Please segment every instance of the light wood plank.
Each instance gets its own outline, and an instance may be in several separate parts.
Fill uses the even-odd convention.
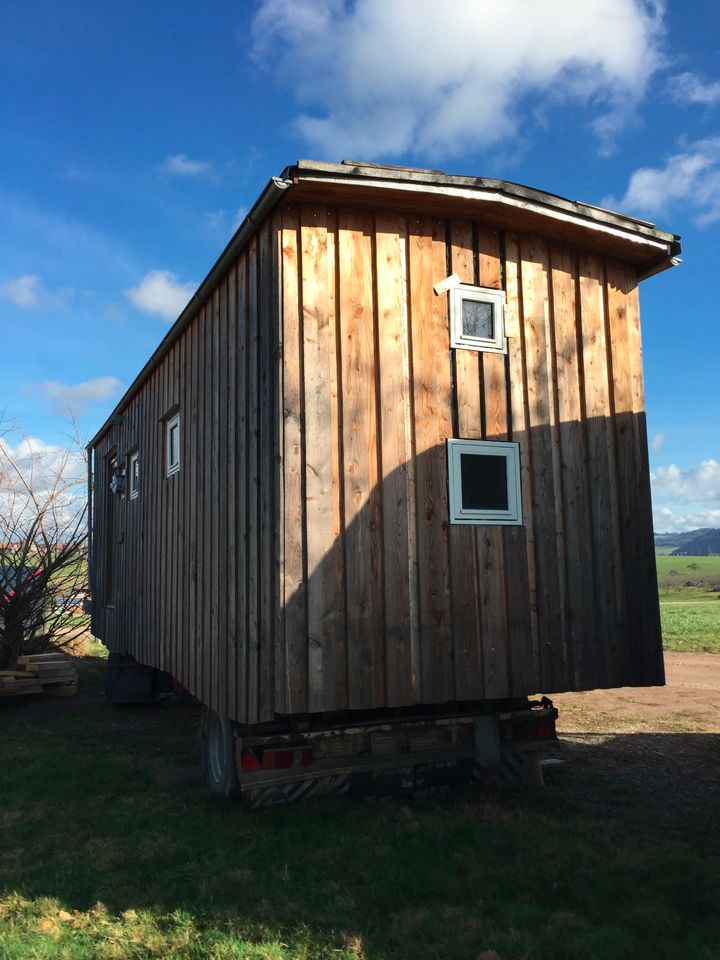
[[[304,563],[304,501],[302,375],[303,338],[299,301],[300,268],[298,244],[299,218],[298,209],[290,205],[283,209],[282,249],[283,317],[283,464],[284,486],[283,523],[284,557],[283,580],[281,596],[284,610],[284,638],[286,673],[285,702],[288,713],[305,713],[308,708],[307,641],[307,594]]]
[[[385,613],[388,699],[393,706],[415,702],[420,698],[418,617],[417,613],[417,558],[411,393],[409,353],[409,330],[406,257],[407,229],[404,217],[390,213],[375,215],[375,265],[378,320],[378,359],[379,363],[382,472]]]
[[[465,525],[450,525],[448,533],[450,552],[450,582],[452,613],[453,657],[455,696],[460,700],[472,699],[475,691],[483,687],[482,645],[483,623],[480,599],[480,577],[477,530],[473,527]],[[476,351],[456,348],[453,352],[455,375],[455,398],[459,437],[469,439],[482,439],[481,380],[482,355]],[[472,285],[476,283],[473,243],[473,229],[470,221],[453,221],[450,230],[450,257],[451,271],[459,277],[462,283]]]
[[[375,347],[372,270],[372,222],[369,215],[352,210],[341,210],[338,217],[339,303],[342,361],[344,478],[345,482],[345,557],[347,584],[349,702],[350,708],[364,708],[385,704],[384,623],[382,604],[383,580],[376,396],[377,361]]]
[[[595,651],[598,644],[593,578],[586,442],[582,405],[583,376],[582,356],[578,348],[577,287],[577,255],[568,249],[555,247],[551,252],[553,314],[555,337],[555,354],[562,477],[562,504],[565,526],[565,557],[562,569],[566,587],[565,635],[568,646],[568,675],[574,687],[581,685],[583,675],[593,675]]]
[[[420,644],[420,661],[423,702],[432,703],[451,699],[454,692],[452,653],[452,609],[450,589],[446,440],[453,435],[452,418],[452,391],[449,356],[449,334],[446,298],[434,296],[433,285],[447,274],[444,220],[418,217],[409,218],[409,257],[411,338],[412,342],[413,407],[415,415],[417,517]]]
[[[585,414],[588,445],[588,470],[592,524],[593,566],[599,629],[599,646],[596,652],[596,685],[612,684],[616,676],[615,666],[624,631],[620,624],[620,606],[623,598],[618,595],[621,573],[614,450],[610,404],[608,359],[605,322],[604,270],[602,261],[596,255],[583,255],[580,259],[580,305],[582,332]]]
[[[559,492],[555,484],[559,469],[559,441],[553,392],[552,369],[547,362],[552,349],[548,296],[548,254],[546,242],[535,235],[521,239],[521,269],[524,341],[528,406],[528,426],[531,454],[535,565],[542,687],[549,691],[560,689],[565,668],[565,645],[562,641],[561,605],[562,589],[558,572],[558,529],[555,503]]]

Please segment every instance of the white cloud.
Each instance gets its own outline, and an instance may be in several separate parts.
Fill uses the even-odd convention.
[[[657,468],[651,475],[656,531],[692,530],[701,527],[720,526],[720,462],[709,458],[689,470],[681,470],[675,465]]]
[[[36,275],[24,275],[0,285],[0,298],[9,300],[17,306],[22,307],[28,307],[37,306],[39,299],[39,288],[40,278]]]
[[[183,177],[200,177],[211,176],[213,172],[213,165],[211,161],[193,160],[189,158],[184,154],[179,154],[166,157],[160,168],[161,172]]]
[[[86,496],[86,466],[82,450],[75,446],[68,448],[46,443],[39,438],[25,437],[13,443],[9,437],[0,440],[0,540],[17,533],[24,518],[29,519],[35,514],[28,490],[42,503],[54,493],[60,495],[55,501],[54,519],[60,523],[68,522],[82,509]]]
[[[52,380],[46,381],[38,386],[39,390],[53,403],[54,407],[60,411],[69,409],[78,413],[90,403],[104,401],[116,394],[121,386],[120,380],[112,376],[104,376],[71,385],[65,384]],[[25,392],[29,392],[34,388],[28,387]]]
[[[698,75],[689,71],[669,78],[666,87],[666,92],[671,100],[678,103],[693,103],[711,106],[720,102],[720,81],[704,83]]]
[[[720,219],[720,136],[697,141],[689,145],[681,152],[669,157],[664,166],[659,168],[640,168],[631,175],[625,195],[619,200],[611,196],[604,198],[601,205],[626,210],[631,213],[657,215],[679,204],[690,210],[696,211],[696,222],[703,227]]]
[[[126,290],[126,295],[137,308],[144,312],[160,316],[167,321],[173,321],[178,317],[190,299],[196,288],[196,284],[192,282],[180,283],[175,274],[165,270],[155,270],[147,273],[138,286]]]
[[[653,435],[650,444],[652,452],[658,453],[661,451],[664,445],[665,437],[664,433],[657,433]]]
[[[23,275],[0,286],[0,299],[7,299],[20,308],[64,309],[75,295],[75,291],[69,287],[58,288],[54,291],[49,291],[42,289],[40,277],[36,275]]]
[[[595,127],[600,136],[612,136],[644,94],[646,83],[661,63],[662,4],[635,0],[485,0],[481,3],[470,0],[355,0],[263,0],[253,23],[253,55],[291,89],[306,110],[296,118],[296,126],[309,143],[331,157],[368,158],[411,151],[444,156],[459,154],[471,147],[485,147],[515,134],[521,121],[529,119],[533,108],[526,100],[541,95],[556,102],[576,100],[595,109]]]
[[[223,227],[225,219],[226,212],[223,208],[216,211],[212,211],[205,214],[205,222],[209,229],[214,231],[219,230]]]

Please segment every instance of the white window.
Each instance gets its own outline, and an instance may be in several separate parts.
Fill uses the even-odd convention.
[[[517,443],[496,441],[481,441],[450,439],[448,443],[449,502],[451,523],[521,525],[522,521],[520,478],[519,447]]]
[[[128,469],[127,473],[128,479],[128,493],[131,500],[137,498],[139,491],[139,453],[136,451],[130,454],[128,458]]]
[[[504,333],[504,312],[505,296],[504,291],[487,288],[458,284],[450,289],[450,313],[451,347],[487,352],[507,353],[507,343]]]
[[[166,420],[165,430],[166,440],[166,471],[167,477],[178,472],[180,468],[180,414],[177,412]]]

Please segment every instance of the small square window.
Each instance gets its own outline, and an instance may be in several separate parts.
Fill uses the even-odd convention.
[[[507,343],[504,333],[504,313],[505,293],[500,290],[459,284],[450,289],[450,311],[451,347],[487,352],[507,353]]]
[[[180,470],[180,414],[176,413],[167,419],[165,428],[166,438],[166,473],[169,477]]]
[[[451,523],[521,525],[522,519],[520,480],[519,447],[516,443],[498,441],[476,441],[450,439],[448,443],[448,466],[450,519]]]
[[[128,481],[129,499],[133,499],[137,498],[139,491],[139,453],[136,451],[129,455],[128,462]]]

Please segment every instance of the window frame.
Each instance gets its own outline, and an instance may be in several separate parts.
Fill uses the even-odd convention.
[[[181,426],[180,411],[177,410],[166,417],[165,424],[165,444],[166,466],[166,477],[170,477],[179,472],[181,463]],[[171,461],[171,435],[173,428],[177,428],[177,441],[176,460]]]
[[[449,519],[451,524],[496,525],[523,525],[519,444],[514,442],[487,440],[447,439],[448,467]],[[503,456],[506,461],[507,494],[508,506],[507,510],[485,510],[463,508],[462,489],[461,455],[469,455]]]
[[[485,352],[503,354],[507,354],[507,339],[505,335],[504,310],[506,301],[505,291],[466,284],[457,284],[450,289],[449,294],[450,332],[451,348],[472,350],[478,352]],[[493,318],[494,334],[493,338],[474,337],[463,333],[462,305],[464,300],[486,303],[491,303],[493,307]]]
[[[137,499],[139,494],[139,450],[135,449],[130,452],[127,457],[127,495],[129,500]],[[138,480],[137,485],[133,489],[133,464],[137,464],[138,471],[137,472]]]

